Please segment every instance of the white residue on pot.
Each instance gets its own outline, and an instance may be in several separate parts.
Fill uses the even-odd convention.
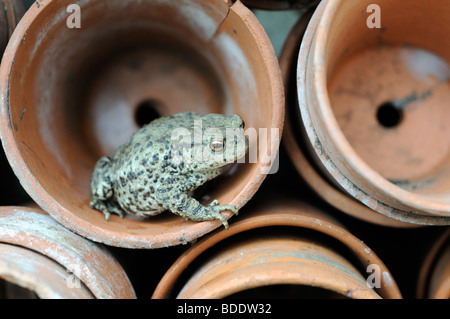
[[[404,47],[400,52],[400,56],[401,56],[411,72],[416,78],[422,81],[430,80],[430,77],[435,79],[439,82],[444,82],[450,79],[450,67],[448,63],[444,59],[432,52],[424,49],[411,47]]]
[[[384,285],[387,286],[394,286],[393,280],[392,279],[390,275],[387,271],[384,271],[383,273],[383,277]]]
[[[211,39],[219,26],[221,22],[214,19],[212,14],[208,13],[204,8],[211,10],[214,15],[219,11],[213,6],[210,7],[207,2],[201,5],[200,6],[201,1],[189,0],[180,0],[174,1],[160,0],[156,0],[155,2],[172,7],[174,11],[178,11],[187,24],[190,24],[197,33],[205,40]],[[227,13],[225,10],[222,18],[226,18],[225,17]]]
[[[196,1],[187,0],[183,1],[180,1],[181,3],[176,2],[181,14],[185,17],[186,21],[193,25],[196,31],[200,34],[203,39],[209,39],[213,37],[217,29],[220,24],[220,21],[216,21],[209,15],[205,11]]]
[[[255,103],[258,99],[256,84],[256,80],[252,71],[250,65],[244,52],[237,42],[227,33],[221,32],[213,40],[218,49],[218,51],[223,55],[224,61],[230,75],[231,76],[236,87],[240,88],[238,97],[240,105],[243,107],[252,107],[252,103]],[[232,109],[228,110],[225,110],[225,114],[233,114]],[[233,106],[229,105],[230,109]]]

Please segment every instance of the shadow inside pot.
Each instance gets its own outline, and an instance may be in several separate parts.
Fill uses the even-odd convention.
[[[12,283],[8,281],[1,279],[0,280],[0,299],[36,299],[40,298],[36,295],[36,293],[28,289]]]

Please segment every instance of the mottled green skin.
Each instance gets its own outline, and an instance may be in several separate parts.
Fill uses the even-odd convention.
[[[187,112],[157,119],[140,129],[122,146],[115,153],[113,158],[105,156],[99,159],[92,174],[91,185],[91,207],[102,212],[108,220],[111,213],[124,217],[124,212],[141,216],[148,216],[155,215],[168,210],[188,220],[201,221],[218,219],[228,229],[228,222],[219,212],[229,210],[237,214],[238,210],[232,205],[221,205],[215,200],[208,206],[203,205],[187,194],[220,174],[223,166],[245,155],[248,148],[248,143],[243,131],[244,123],[239,115],[227,116],[219,114],[200,115],[192,112]],[[239,137],[243,139],[246,143],[234,143],[231,155],[224,156],[226,148],[221,152],[215,152],[211,149],[210,142],[218,138],[207,138],[205,131],[210,128],[218,128],[226,138],[226,128],[235,129]],[[181,128],[188,139],[173,139],[174,130]],[[200,162],[194,154],[200,151],[202,155]],[[188,147],[186,153],[180,153],[180,147]],[[182,158],[179,154],[189,154],[188,159]],[[199,133],[204,135],[202,139],[198,139]],[[225,141],[224,145],[229,146]]]

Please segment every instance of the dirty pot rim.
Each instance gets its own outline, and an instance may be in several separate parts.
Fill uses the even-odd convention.
[[[72,231],[90,240],[112,246],[136,249],[148,249],[161,248],[178,245],[192,241],[222,226],[221,222],[216,220],[191,223],[187,225],[182,225],[171,232],[156,235],[152,234],[139,234],[127,233],[125,238],[117,231],[105,229],[88,221],[73,213],[52,197],[34,176],[30,168],[22,156],[15,134],[9,106],[9,89],[11,72],[18,46],[25,35],[29,27],[45,7],[58,0],[43,0],[39,6],[32,5],[18,24],[6,48],[0,68],[0,137],[8,160],[14,172],[24,188],[35,202],[57,221]],[[282,77],[272,44],[260,23],[247,7],[239,3],[234,4],[239,4],[236,8],[236,12],[258,44],[258,53],[263,61],[268,74],[267,82],[272,85],[272,113],[271,126],[282,131],[284,122],[284,97]],[[250,182],[243,187],[229,204],[242,208],[246,203],[257,191],[267,174],[263,173],[269,168],[259,161],[250,173]],[[224,212],[223,216],[228,219],[234,215],[230,212]],[[279,141],[271,141],[273,149],[279,145]],[[271,152],[272,159],[276,157],[276,152]],[[181,237],[185,238],[183,242],[177,239]],[[269,163],[273,164],[273,160]]]
[[[21,246],[0,242],[0,279],[29,291],[40,299],[91,299],[95,297],[89,289],[82,283],[74,287],[69,285],[69,280],[73,279],[70,271],[66,269],[58,263],[37,252]]]

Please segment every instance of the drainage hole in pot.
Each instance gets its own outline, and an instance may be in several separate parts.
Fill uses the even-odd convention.
[[[403,110],[395,106],[395,104],[391,102],[388,102],[381,104],[378,108],[376,116],[378,121],[380,125],[386,128],[393,128],[399,125],[403,117]]]
[[[158,110],[161,110],[163,106],[162,103],[156,100],[153,99],[149,99],[142,102],[137,106],[135,116],[135,120],[138,126],[142,127],[147,124],[161,116]]]

